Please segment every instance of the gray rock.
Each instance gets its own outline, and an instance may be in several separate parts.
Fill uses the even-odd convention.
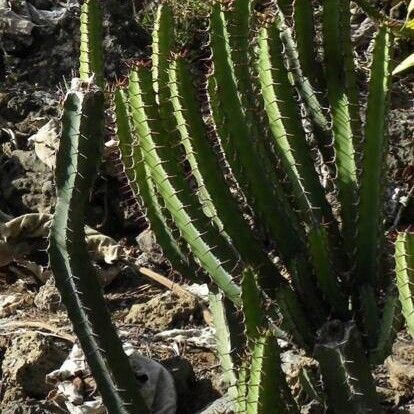
[[[47,166],[38,160],[34,152],[19,150],[15,150],[3,156],[3,161],[0,166],[0,192],[2,195],[4,203],[17,215],[24,214],[29,212],[50,213],[55,203],[55,198],[52,185],[53,177],[51,172]]]
[[[37,308],[44,311],[55,312],[59,309],[63,307],[61,302],[61,298],[59,293],[54,283],[54,278],[50,277],[43,286],[41,286],[37,294],[34,299],[34,303]]]
[[[393,352],[391,356],[387,358],[385,365],[389,372],[389,383],[392,389],[398,393],[398,399],[412,397],[414,386],[414,342],[403,342],[397,341],[393,347]]]
[[[2,381],[4,392],[2,404],[28,397],[40,399],[46,397],[51,388],[46,382],[46,374],[58,368],[65,359],[68,353],[64,345],[55,338],[50,336],[46,336],[36,332],[27,332],[13,339],[12,343],[7,349],[5,353],[2,365],[3,376]]]

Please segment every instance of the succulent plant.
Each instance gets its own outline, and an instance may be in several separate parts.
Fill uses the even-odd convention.
[[[414,233],[410,232],[402,232],[398,234],[396,242],[396,250],[395,254],[396,270],[397,283],[400,301],[402,306],[402,312],[405,318],[407,324],[407,328],[412,337],[414,338]]]
[[[56,180],[58,201],[54,215],[50,235],[49,256],[56,283],[69,316],[102,395],[103,400],[109,411],[115,413],[148,412],[138,391],[139,387],[111,320],[97,275],[88,255],[85,239],[85,210],[89,197],[89,192],[96,175],[99,163],[103,141],[103,92],[93,84],[84,84],[80,82],[70,89],[65,99],[62,123],[63,131],[57,157]]]
[[[105,405],[110,413],[149,413],[139,392],[139,386],[111,319],[96,272],[90,260],[85,240],[85,210],[88,203],[90,190],[96,177],[102,155],[104,127],[104,94],[100,87],[103,82],[102,61],[99,57],[99,38],[96,27],[100,24],[100,4],[93,0],[88,0],[83,7],[82,16],[81,79],[74,79],[64,101],[62,120],[62,135],[56,162],[56,175],[57,203],[52,223],[49,240],[49,257],[55,280],[73,326],[95,379]],[[92,53],[87,51],[97,42],[96,50]],[[94,57],[88,58],[84,58],[89,54]]]
[[[92,75],[97,86],[103,89],[104,83],[104,61],[102,41],[103,39],[103,31],[102,10],[99,2],[94,0],[90,1],[85,1],[81,7],[80,28],[81,37],[79,63],[79,76],[82,81],[87,81]]]
[[[133,197],[138,200],[160,245],[174,270],[193,280],[211,280],[210,306],[215,320],[218,349],[230,395],[237,413],[299,413],[299,408],[290,391],[281,368],[278,337],[293,342],[318,360],[329,413],[381,413],[370,369],[389,355],[396,330],[400,328],[400,303],[411,334],[413,330],[413,234],[400,232],[396,244],[396,272],[400,301],[389,263],[385,259],[386,230],[383,218],[387,140],[387,117],[392,66],[390,44],[396,27],[383,17],[373,41],[366,109],[363,114],[350,31],[350,0],[324,0],[316,17],[311,0],[275,1],[232,0],[212,2],[202,35],[205,42],[197,54],[176,49],[174,13],[168,3],[158,5],[153,32],[152,59],[137,61],[129,75],[127,88],[119,87],[113,95],[121,160]],[[98,289],[91,293],[92,275],[82,276],[79,260],[87,262],[82,243],[76,243],[76,261],[71,242],[82,239],[83,213],[75,217],[71,197],[85,197],[99,158],[95,148],[71,152],[68,141],[79,138],[79,128],[97,128],[102,116],[102,103],[93,106],[96,118],[81,115],[85,98],[99,93],[93,89],[69,94],[64,115],[74,106],[80,106],[69,119],[77,128],[65,123],[57,172],[59,201],[51,239],[51,260],[65,302],[84,349],[96,344],[107,354],[105,370],[99,364],[100,352],[95,352],[90,362],[94,375],[100,376],[99,388],[110,413],[141,413],[140,398],[132,399],[132,380],[124,384],[125,394],[120,395],[116,388],[131,372],[127,369],[118,377],[112,358],[125,361],[106,312],[107,333],[95,326],[96,309],[105,308]],[[83,27],[91,36],[82,37],[81,78],[87,81],[93,73],[99,86],[103,85],[101,45],[96,41],[100,26],[95,1],[89,0],[84,5]],[[316,22],[321,25],[322,48],[315,42]],[[85,170],[68,171],[69,167],[84,166]],[[128,409],[125,400],[138,405]],[[95,133],[95,140],[102,140],[102,133]],[[362,0],[356,2],[371,11]],[[111,370],[113,385],[107,375]]]
[[[383,268],[379,261],[384,235],[382,220],[384,179],[383,168],[387,142],[386,124],[390,78],[390,31],[384,26],[378,28],[372,59],[366,119],[362,124],[351,40],[349,2],[325,1],[322,8],[324,63],[318,60],[316,49],[310,42],[315,30],[307,17],[311,9],[308,1],[293,2],[295,28],[287,24],[290,2],[267,6],[260,16],[252,1],[240,0],[229,4],[213,3],[206,33],[207,63],[198,66],[174,49],[172,12],[167,6],[160,6],[154,30],[152,62],[141,62],[131,71],[128,90],[117,92],[118,121],[121,155],[134,192],[148,209],[149,223],[155,209],[161,213],[153,229],[172,266],[181,270],[189,251],[218,287],[235,306],[244,308],[250,296],[239,279],[243,269],[250,268],[257,285],[256,305],[267,298],[271,304],[270,318],[299,344],[318,356],[330,404],[335,404],[329,389],[347,378],[355,379],[342,386],[350,407],[378,412],[379,408],[367,359],[371,353],[385,355],[378,347],[389,345],[381,330],[384,302],[376,298],[393,282],[383,276]],[[255,352],[267,354],[267,344],[277,344],[268,337],[271,326],[262,318],[257,330],[264,334],[252,339],[250,349],[253,356],[249,376],[255,377]],[[354,358],[364,362],[358,371],[343,362],[349,357],[344,349],[352,349]],[[325,85],[330,111],[323,110],[322,99],[313,85]],[[271,239],[280,261],[275,265],[265,246]],[[338,325],[342,336],[332,341],[327,333]],[[246,335],[251,335],[250,314],[245,314]],[[142,182],[151,183],[153,190],[143,193]],[[328,171],[328,184],[321,181],[322,168]],[[242,202],[234,197],[234,187],[243,194]],[[227,371],[231,365],[228,355],[222,363]],[[246,220],[245,204],[249,207],[251,221]],[[237,389],[234,377],[228,383]],[[314,73],[319,66],[327,70]],[[168,244],[162,244],[169,232]]]

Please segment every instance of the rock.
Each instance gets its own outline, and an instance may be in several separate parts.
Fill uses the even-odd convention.
[[[192,319],[199,308],[199,305],[196,299],[189,296],[183,297],[177,297],[168,291],[156,296],[146,303],[138,304],[133,305],[125,318],[125,322],[130,323],[135,323],[144,326],[148,329],[156,331],[163,331],[175,327],[184,325]]]
[[[204,409],[201,411],[197,413],[199,414],[234,414],[234,403],[231,398],[230,396],[226,395],[216,400],[210,404]]]
[[[136,239],[139,247],[142,252],[147,253],[151,253],[158,248],[157,247],[155,236],[152,230],[147,229],[143,231],[136,237]]]
[[[121,259],[122,255],[122,250],[120,245],[112,238],[101,233],[94,229],[87,226],[85,230],[86,232],[86,236],[87,246],[93,260],[99,262],[111,265],[117,262]]]
[[[50,213],[55,203],[55,197],[53,189],[50,183],[54,180],[52,174],[47,166],[38,160],[34,152],[19,150],[13,150],[9,155],[8,159],[3,159],[0,170],[0,192],[6,206],[17,215],[31,212],[46,213]]]
[[[28,290],[27,284],[23,280],[19,279],[13,284],[9,286],[8,293],[4,294],[0,294],[0,318],[4,318],[8,316],[12,315],[19,311],[32,306],[34,298],[34,293]]]
[[[400,409],[399,413],[404,414],[414,414],[414,403],[409,403],[411,404],[407,404],[400,407]]]
[[[0,405],[1,411],[2,414],[62,414],[62,411],[57,407],[51,404],[41,401],[12,401],[8,403]]]
[[[53,30],[59,23],[63,19],[64,19],[67,13],[67,7],[55,7],[54,10],[47,10],[46,4],[46,10],[44,9],[37,8],[33,5],[27,2],[27,6],[32,20],[36,25],[41,27],[41,31],[43,35],[47,35],[49,33],[53,34]]]
[[[394,344],[393,349],[393,356],[394,358],[398,358],[405,363],[414,366],[414,341],[406,342],[398,341]]]
[[[395,391],[389,388],[390,387],[380,386],[376,386],[376,390],[381,402],[384,402],[392,405],[395,401]]]
[[[184,344],[196,347],[207,349],[216,349],[215,329],[209,326],[207,327],[199,328],[181,329],[177,329],[165,330],[154,335],[154,340],[161,340],[184,345]]]
[[[19,310],[30,307],[33,303],[33,296],[30,292],[22,293],[17,292],[17,293],[8,294],[4,295],[0,295],[0,318],[4,318],[14,314]]]
[[[0,11],[0,24],[2,27],[2,40],[6,51],[10,53],[22,52],[26,48],[32,45],[33,41],[32,35],[32,31],[35,26],[31,21],[24,16],[20,15],[6,8],[1,10]]]
[[[398,391],[398,398],[410,398],[413,396],[414,384],[414,342],[403,342],[397,341],[393,347],[393,352],[391,356],[387,358],[385,365],[389,372],[389,383],[393,390]]]
[[[165,259],[159,246],[156,241],[153,231],[149,229],[146,229],[140,233],[136,238],[138,246],[142,253],[142,259],[143,264],[150,262],[159,264],[160,263],[164,263]]]
[[[56,161],[56,155],[57,149],[59,145],[59,134],[60,124],[58,120],[53,118],[43,126],[33,135],[27,140],[32,143],[33,143],[36,155],[40,161],[42,161],[50,170],[54,170]]]
[[[29,1],[32,5],[38,9],[43,10],[51,10],[53,7],[53,2],[50,0],[29,0]]]
[[[3,375],[2,382],[4,392],[2,402],[5,403],[23,398],[30,397],[40,399],[46,397],[51,388],[46,382],[46,374],[60,366],[67,356],[67,352],[64,345],[55,338],[35,332],[27,332],[13,339],[11,344],[6,351],[3,359],[2,368]]]
[[[44,285],[40,287],[39,291],[34,299],[34,303],[37,308],[44,311],[55,312],[62,307],[60,295],[54,283],[54,278],[49,278]]]

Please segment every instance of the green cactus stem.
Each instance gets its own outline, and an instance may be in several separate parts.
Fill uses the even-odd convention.
[[[380,414],[382,410],[379,404],[374,383],[364,351],[358,330],[352,322],[345,324],[339,321],[330,321],[321,330],[318,341],[315,347],[315,357],[319,363],[327,395],[327,402],[329,411],[335,414],[364,413]]]
[[[386,120],[389,101],[391,70],[391,54],[390,50],[391,40],[389,30],[382,26],[376,36],[372,60],[365,128],[365,139],[363,151],[363,162],[360,180],[361,187],[359,193],[360,202],[358,206],[359,214],[357,226],[358,231],[357,240],[357,256],[356,283],[369,283],[374,285],[381,269],[379,257],[384,240],[383,211],[384,207],[384,166],[388,145]]]
[[[401,232],[398,236],[395,246],[396,275],[400,301],[402,306],[402,312],[405,318],[408,330],[412,337],[414,338],[414,233],[406,232]]]
[[[280,353],[276,338],[271,334],[263,334],[257,339],[252,352],[250,371],[247,385],[246,408],[246,414],[269,414],[273,413],[288,414],[299,414],[299,411],[294,401],[286,382],[285,376],[281,368]]]
[[[104,84],[104,62],[102,42],[102,34],[103,30],[102,25],[102,10],[98,0],[86,0],[81,7],[81,21],[80,30],[81,34],[80,57],[79,61],[80,63],[79,71],[81,80],[86,81],[94,75],[96,85],[103,88]]]
[[[49,251],[50,262],[56,282],[69,316],[96,381],[104,403],[111,414],[145,414],[149,412],[139,392],[139,386],[111,320],[97,275],[89,258],[85,240],[85,211],[102,153],[103,141],[103,93],[92,83],[83,83],[79,81],[66,95],[62,120],[62,133],[61,142],[57,156],[56,180],[57,194],[57,204],[51,227]]]

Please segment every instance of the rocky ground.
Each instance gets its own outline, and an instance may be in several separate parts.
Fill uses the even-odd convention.
[[[46,244],[47,226],[55,201],[53,181],[54,155],[59,132],[59,104],[64,94],[65,83],[69,82],[77,66],[79,5],[76,0],[61,1],[43,0],[0,0],[0,368],[0,412],[10,414],[82,412],[75,409],[78,404],[91,402],[96,393],[93,381],[81,365],[68,377],[61,372],[46,376],[60,368],[76,342],[47,268]],[[163,259],[136,207],[131,206],[120,192],[118,179],[111,158],[107,156],[93,193],[88,219],[91,229],[87,236],[90,249],[105,290],[106,297],[123,341],[135,346],[142,355],[159,362],[173,374],[179,399],[178,413],[194,414],[222,394],[218,361],[215,355],[210,316],[203,299],[205,288],[198,286],[171,285],[159,276],[167,272]],[[414,119],[412,104],[413,76],[404,76],[394,82],[390,117],[391,149],[389,159],[391,166],[387,200],[390,227],[401,210],[400,224],[413,223],[413,206],[403,209],[407,194],[414,183],[414,149],[412,143]],[[107,6],[113,13],[105,20],[106,74],[109,80],[120,78],[127,67],[121,62],[142,55],[149,40],[148,34],[137,26],[131,2],[108,1]],[[387,409],[394,413],[414,413],[414,343],[402,332],[395,344],[393,354],[376,373],[377,383]],[[295,387],[300,366],[314,367],[314,362],[287,346],[284,353],[284,367]],[[356,16],[354,35],[361,63],[368,48],[367,39],[374,29],[371,21]],[[317,403],[303,400],[303,413],[317,413]],[[398,47],[397,58],[405,53],[406,44]],[[72,411],[67,411],[68,399],[72,398]],[[99,408],[91,407],[89,413],[100,413]],[[361,64],[359,70],[362,74],[366,67]],[[137,271],[144,266],[145,275]]]

